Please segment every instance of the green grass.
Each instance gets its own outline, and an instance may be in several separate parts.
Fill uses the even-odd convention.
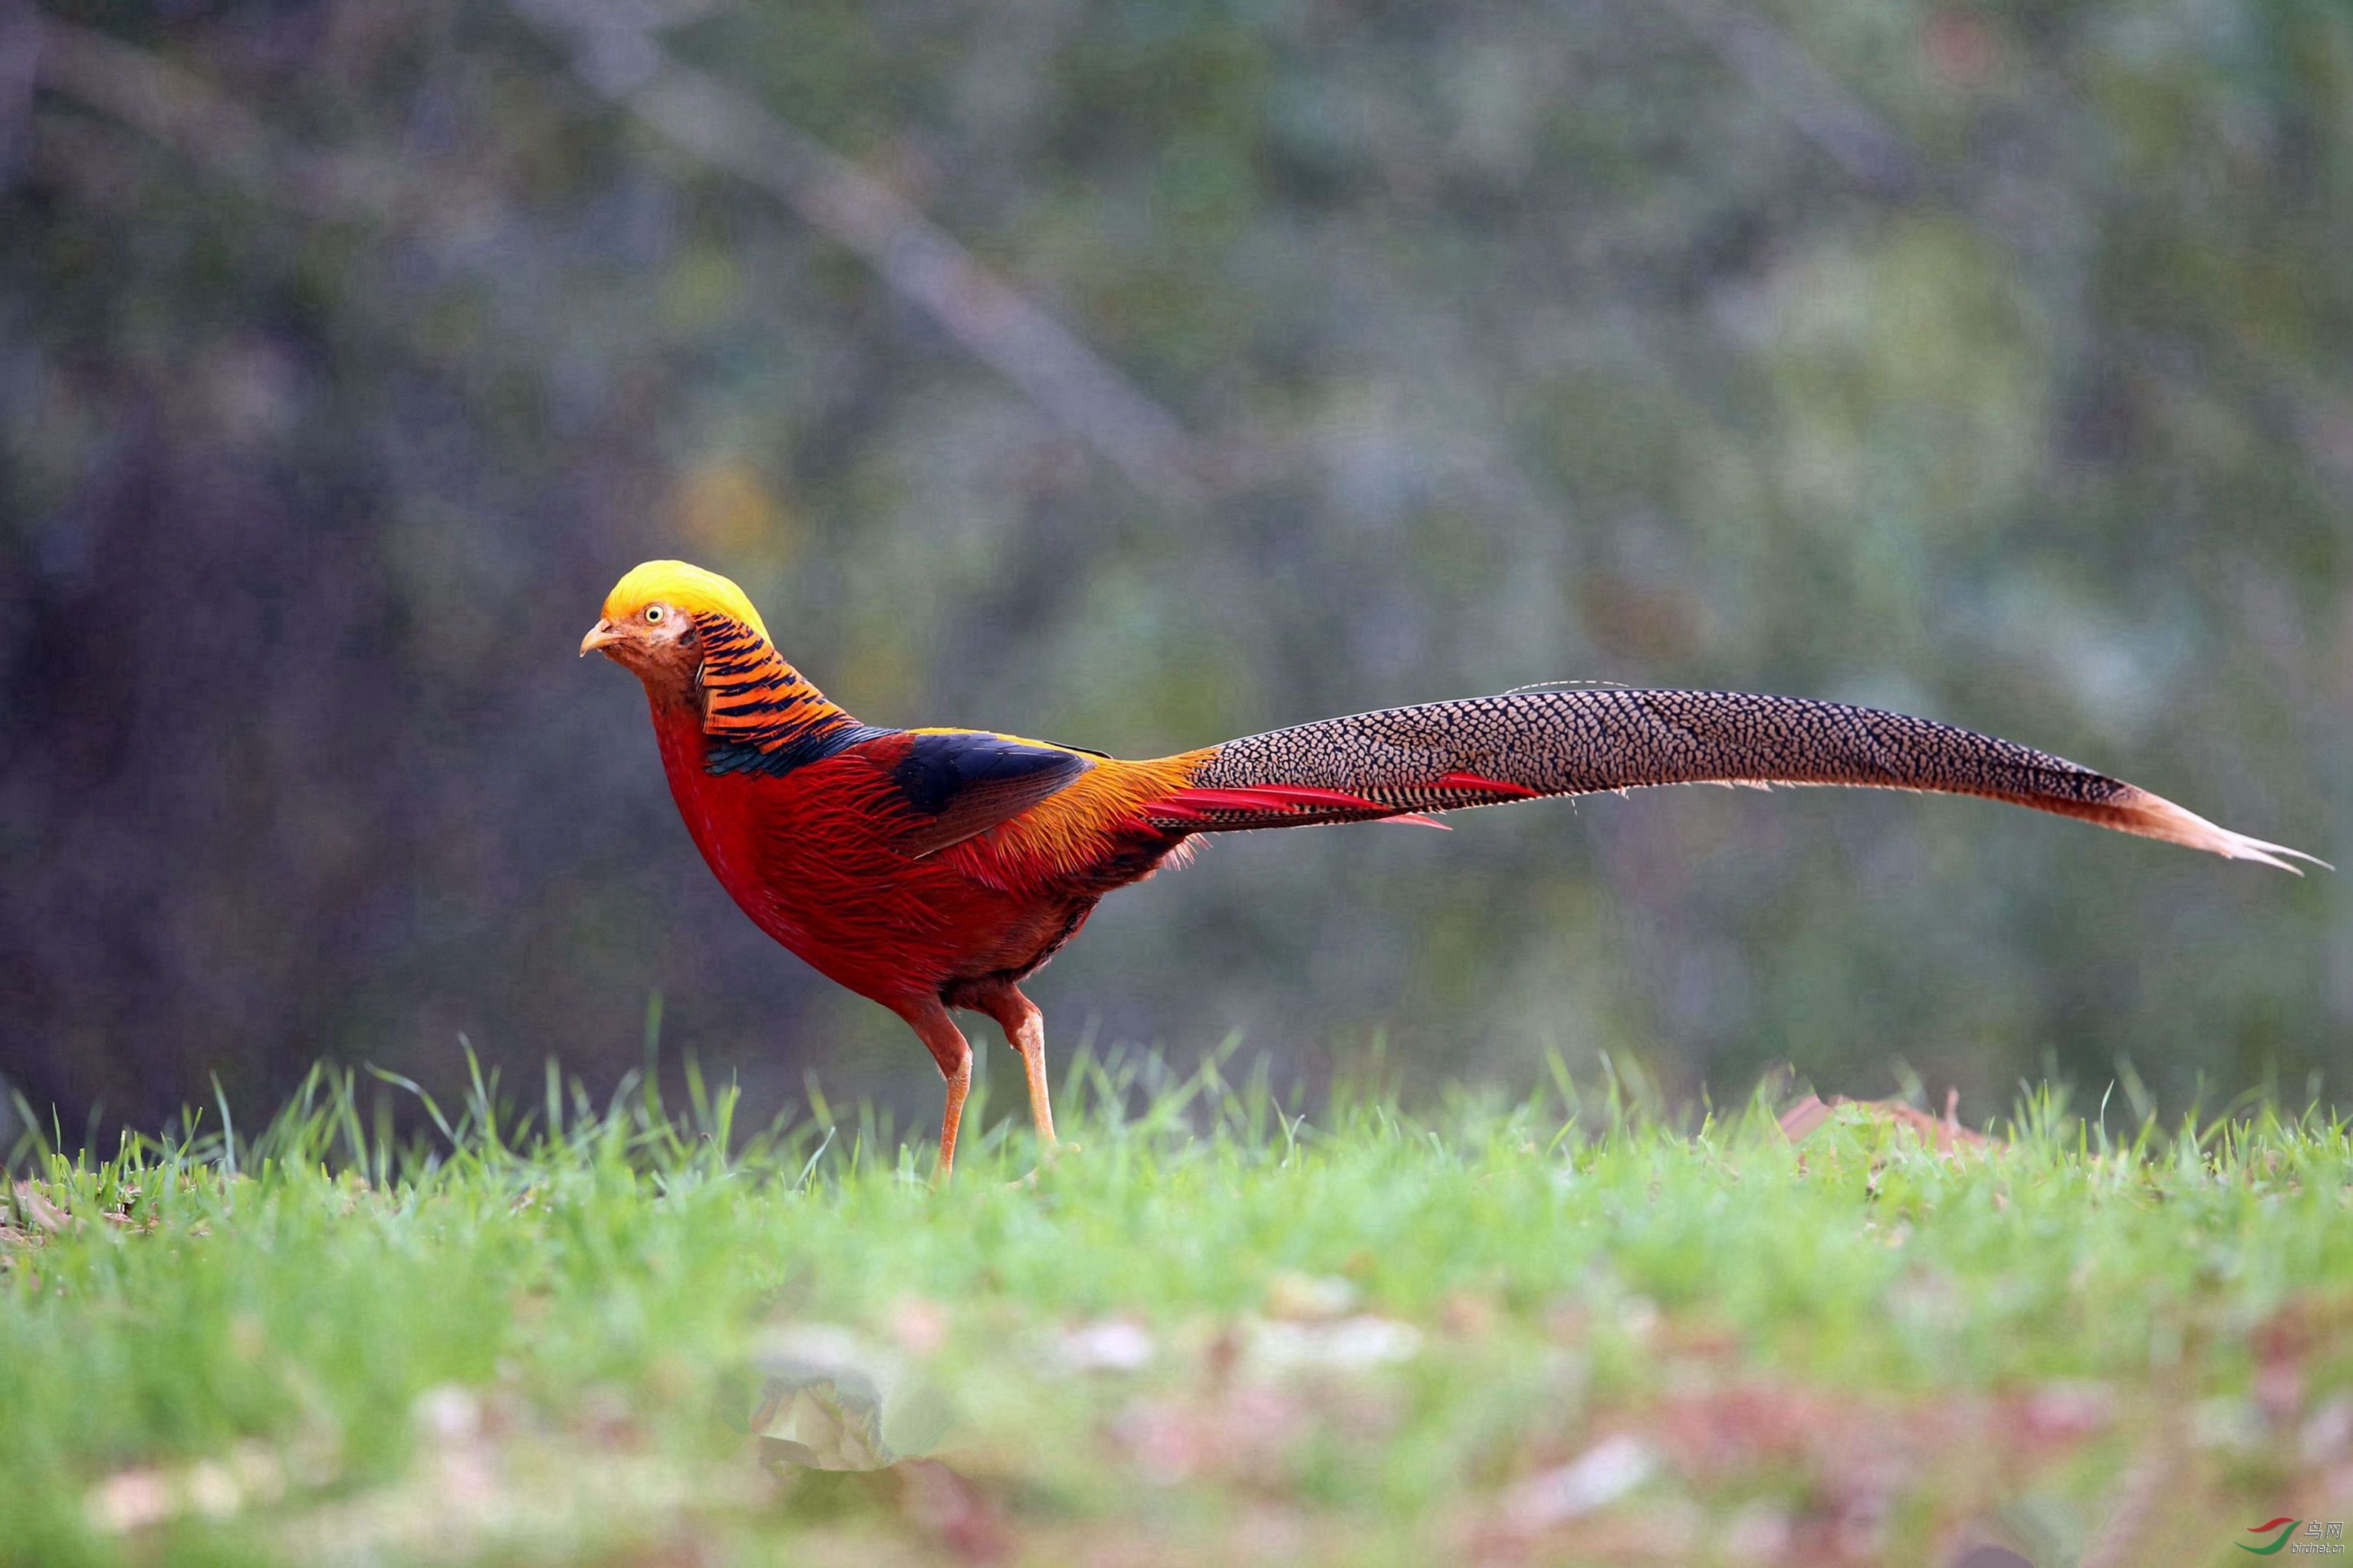
[[[854,1122],[740,1136],[723,1094],[674,1119],[639,1091],[601,1111],[554,1087],[527,1118],[484,1088],[429,1141],[397,1146],[360,1115],[361,1093],[323,1075],[265,1131],[132,1146],[105,1163],[24,1150],[0,1218],[0,1561],[8,1563],[862,1563],[931,1561],[1182,1563],[1946,1563],[1973,1541],[2004,1543],[2038,1563],[2221,1562],[2261,1520],[2353,1515],[2353,1141],[2345,1124],[2267,1111],[2112,1137],[2038,1097],[1990,1154],[1942,1156],[1856,1107],[1793,1147],[1760,1107],[1679,1126],[1604,1097],[1450,1106],[1423,1118],[1359,1103],[1304,1121],[1209,1070],[1180,1084],[1145,1060],[1069,1074],[1065,1132],[1083,1146],[1028,1181],[1029,1139],[984,1116],[948,1192],[928,1190],[928,1154]],[[847,1394],[797,1388],[819,1363],[848,1369]],[[902,1456],[887,1469],[812,1469],[878,1448]]]

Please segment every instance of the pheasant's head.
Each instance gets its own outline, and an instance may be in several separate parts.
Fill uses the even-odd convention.
[[[724,577],[678,560],[656,560],[639,565],[622,577],[604,601],[602,617],[582,641],[580,654],[600,651],[640,677],[651,691],[691,692],[703,654],[702,645],[718,620],[742,624],[765,641],[767,633],[758,613],[738,586]]]

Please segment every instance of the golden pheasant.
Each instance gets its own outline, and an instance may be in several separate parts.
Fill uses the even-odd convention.
[[[938,1171],[951,1171],[972,1054],[949,1009],[989,1014],[1022,1059],[1038,1139],[1054,1144],[1040,1012],[1018,987],[1079,930],[1103,895],[1150,875],[1203,833],[1392,819],[1536,798],[1700,781],[1880,787],[1989,797],[2284,870],[2309,855],[2228,831],[2139,788],[2010,742],[1891,712],[1803,699],[1725,693],[1599,688],[1535,690],[1336,717],[1142,762],[990,731],[869,726],[829,701],[778,652],[751,601],[732,580],[680,561],[652,561],[627,573],[608,596],[580,652],[601,651],[641,678],[670,789],[692,838],[721,883],[761,928],[826,976],[897,1012],[914,1029],[947,1081]]]

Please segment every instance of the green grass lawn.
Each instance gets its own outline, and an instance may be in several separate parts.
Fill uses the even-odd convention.
[[[1035,1150],[995,1115],[974,1122],[953,1189],[928,1189],[928,1152],[852,1120],[742,1137],[724,1096],[673,1119],[640,1094],[593,1113],[570,1090],[525,1118],[456,1109],[432,1143],[396,1148],[330,1079],[263,1132],[134,1150],[102,1166],[25,1150],[0,1214],[0,1563],[44,1564],[1201,1563],[1951,1563],[1990,1543],[2040,1564],[2233,1562],[2252,1523],[2353,1516],[2353,1148],[2345,1125],[2256,1110],[2213,1125],[2105,1132],[2037,1100],[1989,1150],[1942,1154],[1866,1107],[1845,1107],[1794,1146],[1763,1107],[1679,1125],[1600,1100],[1454,1105],[1422,1117],[1368,1103],[1300,1120],[1210,1071],[1176,1084],[1146,1062],[1068,1074],[1065,1129],[1082,1147],[1025,1182]]]

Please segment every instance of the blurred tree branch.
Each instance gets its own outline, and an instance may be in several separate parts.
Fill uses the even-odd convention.
[[[806,221],[867,260],[885,282],[929,315],[968,351],[1009,380],[1050,418],[1085,440],[1141,491],[1164,504],[1189,510],[1201,503],[1200,454],[1176,418],[1046,312],[982,266],[961,244],[881,180],[773,114],[743,91],[671,58],[655,34],[663,20],[640,5],[624,7],[590,0],[513,0],[517,10],[570,42],[578,77],[692,155],[770,194]]]
[[[39,17],[28,0],[0,0],[0,192],[5,192],[14,184],[28,143],[35,73],[40,52]]]
[[[718,79],[678,63],[657,42],[648,18],[551,0],[517,0],[532,17],[568,33],[579,77],[696,157],[772,194],[807,222],[866,259],[884,281],[1160,504],[1188,510],[1202,503],[1201,455],[1176,418],[1043,310],[980,265],[963,246],[881,182]],[[25,44],[7,50],[10,61],[24,60],[39,87],[142,131],[206,169],[317,217],[381,219],[396,176],[361,159],[288,145],[247,109],[192,71],[91,29],[34,12],[22,24]],[[7,146],[5,69],[0,69],[0,154]]]
[[[92,29],[47,17],[29,8],[25,26],[28,76],[39,88],[141,131],[216,175],[237,182],[314,217],[381,217],[391,183],[390,172],[371,167],[353,158],[286,145],[247,109],[192,71]]]
[[[1758,99],[1832,158],[1856,182],[1875,196],[1894,199],[1919,193],[1925,172],[1907,140],[1885,123],[1812,58],[1800,44],[1764,16],[1730,7],[1718,0],[1666,0],[1666,7],[1700,42],[1721,58]]]

